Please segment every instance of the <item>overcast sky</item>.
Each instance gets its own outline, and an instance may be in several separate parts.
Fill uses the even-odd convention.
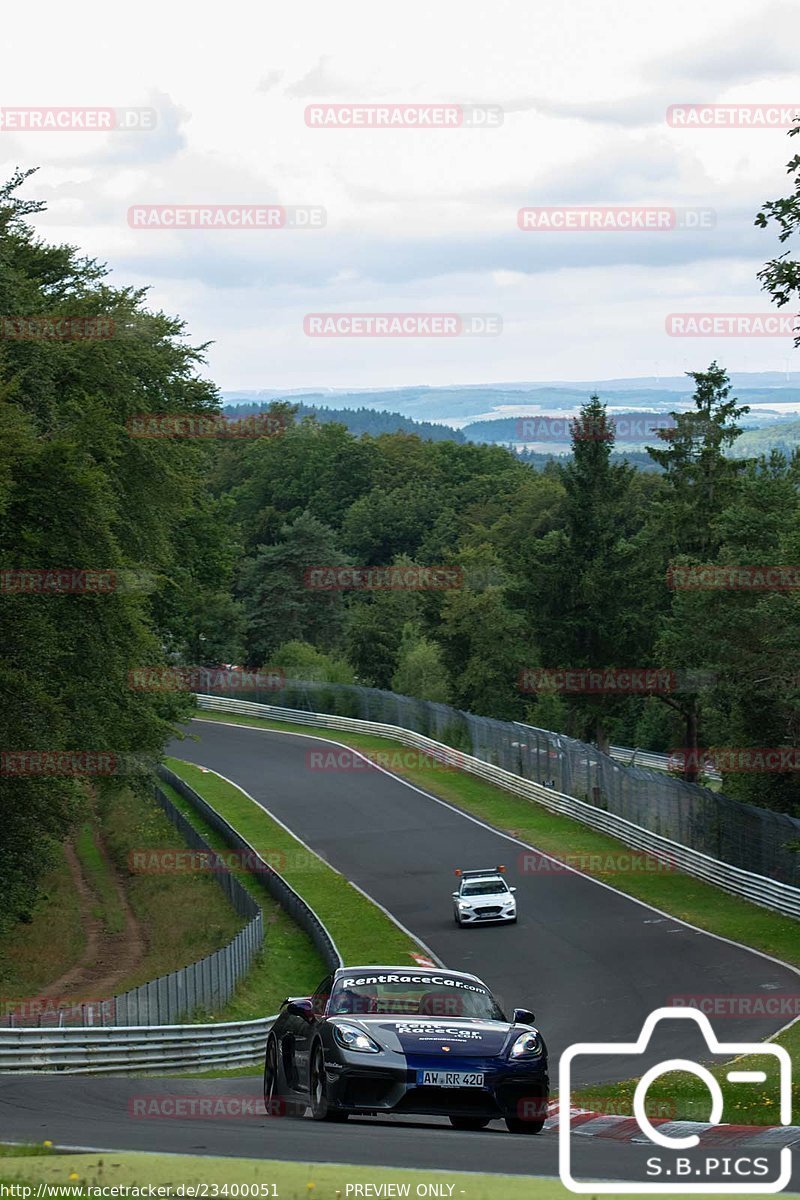
[[[112,266],[114,284],[150,285],[150,305],[185,318],[193,342],[211,341],[208,372],[221,388],[385,386],[674,374],[704,367],[714,357],[736,370],[796,370],[800,359],[789,338],[686,339],[666,336],[665,319],[670,312],[768,312],[754,273],[779,250],[775,234],[753,228],[762,201],[789,193],[785,164],[800,148],[782,129],[679,129],[666,124],[668,105],[691,103],[800,105],[800,6],[762,0],[605,0],[491,0],[418,0],[274,5],[152,2],[118,6],[85,0],[78,6],[42,0],[32,9],[12,4],[3,12],[3,106],[151,106],[159,113],[156,130],[138,133],[0,132],[4,177],[17,165],[41,165],[24,194],[46,199],[49,211],[34,219],[44,238],[69,242]],[[697,206],[717,213],[712,231],[522,233],[516,223],[521,206],[560,205]],[[307,104],[438,102],[503,106],[503,124],[489,129],[315,129],[304,124]],[[504,332],[489,338],[310,338],[302,331],[305,313],[418,312],[499,313]],[[327,226],[309,230],[131,229],[127,211],[134,205],[268,204],[324,206]]]

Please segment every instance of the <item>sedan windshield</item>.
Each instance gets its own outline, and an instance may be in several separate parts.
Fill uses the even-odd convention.
[[[390,1014],[435,1017],[468,1017],[505,1021],[504,1015],[487,989],[474,981],[446,974],[423,976],[401,973],[381,973],[367,975],[343,976],[336,980],[329,1007],[329,1014]]]
[[[462,885],[461,896],[473,896],[497,894],[508,891],[507,885],[502,879],[488,881],[466,882]]]

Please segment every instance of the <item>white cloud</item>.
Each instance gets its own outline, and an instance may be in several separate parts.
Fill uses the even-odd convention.
[[[665,306],[766,309],[754,273],[777,249],[774,236],[752,228],[763,199],[786,192],[785,164],[794,148],[781,131],[687,132],[665,126],[668,104],[735,99],[789,103],[800,98],[800,73],[790,71],[798,42],[797,9],[765,0],[675,0],[668,6],[643,5],[640,0],[542,0],[534,6],[497,0],[488,11],[473,0],[409,0],[400,8],[353,0],[343,10],[318,0],[297,8],[258,10],[240,0],[219,7],[202,0],[191,11],[145,0],[130,12],[120,39],[99,0],[85,0],[80,28],[69,10],[46,0],[29,62],[17,48],[32,44],[21,8],[4,13],[4,81],[4,104],[155,106],[160,120],[152,134],[0,134],[0,172],[8,176],[15,165],[43,165],[24,192],[47,199],[51,210],[34,219],[44,237],[77,243],[85,254],[112,262],[115,283],[152,283],[152,304],[186,317],[196,341],[214,339],[210,368],[221,386],[383,385],[432,381],[620,375],[645,372],[680,373],[706,345],[677,344],[662,331]],[[311,342],[301,334],[303,312],[323,307],[365,310],[502,311],[506,325],[502,338],[452,342]],[[506,113],[502,128],[479,131],[329,131],[306,128],[303,109],[309,100],[500,103]],[[717,228],[702,234],[523,234],[516,228],[516,210],[527,205],[592,203],[713,207]],[[324,205],[327,228],[314,232],[137,232],[127,226],[127,208],[133,204],[266,203]],[[730,342],[718,351],[731,366],[771,367],[785,358],[786,346],[765,341],[747,348]]]

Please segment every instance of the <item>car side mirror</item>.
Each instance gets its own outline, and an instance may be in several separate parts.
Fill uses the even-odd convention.
[[[509,891],[513,893],[517,891],[517,890],[516,886],[514,886],[509,888]]]
[[[459,897],[459,893],[457,892],[453,892],[452,895],[453,898],[456,899]]]
[[[315,1014],[313,1001],[309,998],[296,998],[287,1000],[287,1006],[288,1012],[295,1016],[298,1016],[308,1021],[313,1020]]]
[[[535,1021],[535,1014],[533,1011],[523,1008],[516,1008],[513,1012],[513,1022],[523,1024],[533,1024]]]

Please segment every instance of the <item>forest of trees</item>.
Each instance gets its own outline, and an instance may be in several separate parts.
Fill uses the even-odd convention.
[[[695,375],[695,408],[676,416],[676,429],[649,450],[662,472],[648,475],[612,460],[613,427],[598,396],[589,398],[574,428],[573,456],[538,472],[501,447],[430,443],[402,434],[355,438],[338,425],[294,420],[290,407],[280,406],[286,429],[280,437],[220,446],[209,483],[213,498],[231,505],[229,531],[239,544],[233,594],[237,624],[208,621],[180,651],[196,659],[202,645],[211,660],[281,668],[289,675],[359,683],[450,703],[481,715],[524,720],[605,745],[610,741],[646,747],[795,745],[799,735],[800,606],[797,590],[682,590],[670,586],[669,568],[684,564],[796,564],[800,550],[800,454],[751,460],[728,457],[743,411],[730,394],[725,371],[714,364]],[[519,692],[519,672],[529,668],[661,668],[697,684],[653,697]],[[453,565],[463,573],[463,586],[442,590],[310,590],[303,575],[310,565],[381,566],[389,564]],[[788,811],[797,811],[797,776],[733,774],[725,778],[726,791],[741,798]]]
[[[3,637],[1,732],[4,768],[0,853],[0,928],[28,912],[52,850],[82,813],[86,782],[66,775],[16,773],[8,766],[17,752],[59,749],[157,757],[191,702],[187,694],[132,689],[129,674],[137,668],[172,663],[282,668],[288,675],[386,688],[499,718],[520,719],[586,739],[666,750],[676,746],[797,746],[800,736],[800,591],[795,588],[705,590],[671,588],[669,570],[688,564],[800,564],[800,454],[732,458],[743,413],[717,363],[694,373],[695,401],[648,453],[656,470],[646,472],[614,457],[613,431],[601,397],[590,396],[573,427],[573,454],[539,468],[504,448],[397,432],[359,435],[281,402],[271,405],[282,432],[265,437],[134,436],[131,425],[144,416],[207,417],[222,413],[217,389],[202,378],[203,348],[191,348],[180,320],[147,309],[143,291],[110,287],[105,268],[66,247],[40,242],[25,218],[40,205],[17,198],[24,172],[0,188],[0,312],[6,316],[105,320],[112,334],[99,338],[23,336],[7,321],[0,343],[0,495]],[[679,691],[650,697],[520,692],[519,672],[534,668],[662,668],[695,678]],[[462,585],[439,590],[316,590],[306,585],[309,566],[441,565],[458,568]],[[797,772],[727,773],[724,790],[740,799],[797,814],[800,808]],[[111,571],[118,583],[108,591],[30,593],[14,583],[15,571]],[[764,285],[780,305],[798,284],[781,257],[765,267]]]

